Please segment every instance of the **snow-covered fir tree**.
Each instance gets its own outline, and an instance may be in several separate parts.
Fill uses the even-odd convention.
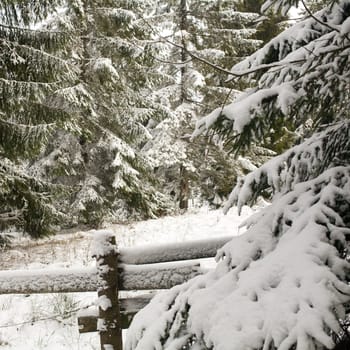
[[[159,123],[154,123],[150,125],[153,138],[144,147],[145,154],[152,159],[155,169],[166,185],[165,191],[173,195],[176,203],[180,208],[187,209],[189,198],[201,197],[213,203],[220,203],[223,197],[229,193],[227,184],[217,185],[216,179],[225,174],[225,178],[234,179],[243,169],[239,161],[235,161],[218,142],[202,137],[190,142],[189,137],[192,131],[193,125],[200,115],[206,114],[225,99],[230,102],[235,96],[236,90],[244,84],[225,84],[228,67],[257,48],[261,42],[252,38],[256,34],[254,21],[260,16],[254,13],[235,11],[236,1],[181,0],[183,1],[158,1],[157,12],[153,15],[159,22],[153,26],[154,37],[159,37],[162,42],[157,56],[163,63],[160,70],[166,75],[172,77],[168,84],[153,92],[152,98],[167,107],[171,112],[168,118]],[[223,40],[216,40],[219,36]]]
[[[61,214],[51,205],[51,199],[62,190],[31,176],[28,170],[28,161],[34,157],[57,125],[63,126],[67,120],[68,116],[64,111],[56,108],[54,94],[58,90],[70,85],[77,77],[75,69],[69,62],[62,59],[56,54],[72,39],[69,32],[59,32],[33,29],[34,24],[47,16],[55,6],[59,5],[60,1],[47,1],[43,3],[39,1],[26,2],[20,1],[0,2],[0,23],[1,53],[0,60],[1,64],[0,83],[1,94],[0,101],[0,222],[1,230],[11,227],[22,229],[33,237],[37,237],[50,233],[55,223],[61,218]]]
[[[221,248],[217,255],[218,264],[216,269],[158,296],[136,316],[130,328],[126,348],[130,350],[166,349],[257,350],[321,350],[337,348],[349,349],[348,325],[350,294],[349,278],[350,192],[350,124],[349,118],[350,58],[350,0],[328,1],[324,8],[316,13],[306,10],[308,16],[280,34],[255,53],[233,67],[231,75],[237,77],[248,74],[258,82],[258,86],[245,92],[231,104],[216,110],[198,122],[196,134],[209,130],[226,133],[228,141],[235,147],[244,148],[268,135],[270,129],[281,121],[308,128],[308,136],[284,153],[272,159],[240,181],[233,190],[227,206],[251,204],[263,190],[270,189],[274,194],[272,204],[246,221],[247,231]],[[269,0],[264,5],[265,11],[272,7],[285,13],[298,1],[286,0]]]
[[[116,3],[106,0],[87,0],[82,2],[70,0],[62,11],[47,26],[67,30],[75,33],[73,45],[65,48],[66,54],[80,71],[75,85],[59,92],[68,101],[63,108],[75,117],[70,131],[57,130],[49,146],[32,168],[34,172],[55,183],[67,185],[71,187],[71,196],[63,203],[72,217],[71,224],[79,222],[98,226],[107,216],[119,219],[124,219],[134,217],[150,217],[164,212],[167,207],[165,198],[156,189],[156,182],[147,160],[138,152],[138,148],[149,139],[149,134],[145,126],[149,119],[164,118],[165,109],[161,105],[147,99],[147,95],[162,78],[153,65],[153,57],[150,48],[151,41],[148,28],[143,23],[142,16],[146,16],[153,7],[153,1],[120,1]]]

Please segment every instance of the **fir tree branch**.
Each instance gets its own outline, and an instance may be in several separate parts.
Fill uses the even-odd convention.
[[[8,25],[1,23],[0,22],[0,27],[5,29],[17,31],[21,32],[25,32],[35,34],[54,35],[62,35],[70,36],[74,34],[73,32],[63,31],[59,31],[43,30],[35,29],[20,27],[21,26]]]
[[[44,130],[48,130],[52,128],[54,128],[55,124],[53,123],[49,124],[45,124],[31,125],[21,124],[7,120],[2,119],[1,116],[5,116],[4,114],[0,112],[0,123],[15,127],[26,131],[38,129]]]
[[[18,49],[22,49],[28,52],[34,53],[49,60],[53,60],[59,63],[65,68],[71,67],[72,71],[76,71],[76,66],[75,68],[74,64],[70,63],[63,59],[59,57],[46,52],[28,45],[24,45],[14,42],[9,42],[3,39],[0,39],[0,45],[4,46],[7,49],[14,49],[14,48]]]
[[[4,84],[13,85],[20,85],[37,86],[50,87],[54,87],[58,88],[62,82],[62,81],[49,82],[27,81],[14,80],[10,79],[0,78],[0,82]]]
[[[7,25],[0,22],[0,37],[7,40],[21,44],[27,44],[41,50],[56,51],[64,46],[73,39],[73,33],[69,32],[44,30],[39,30],[22,27]]]
[[[278,68],[282,69],[287,67],[289,65],[299,64],[307,62],[309,59],[306,57],[302,59],[288,61],[282,60],[277,62],[273,62],[268,64],[261,64],[253,68],[244,70],[240,70],[239,72],[232,71],[231,75],[234,75],[234,78],[228,79],[227,82],[231,81],[236,77],[241,77],[256,73],[273,68]],[[311,55],[313,55],[315,61],[324,57],[330,54],[334,54],[345,50],[350,48],[350,43],[349,45],[345,45],[341,47],[332,47],[322,51],[322,52],[317,55],[306,46],[302,46],[301,48],[307,51]],[[297,83],[301,82],[303,77],[313,69],[316,67],[310,66],[309,70],[305,70],[305,71],[295,83],[294,85],[297,85]],[[321,41],[324,41],[323,37]],[[316,43],[319,40],[315,40]]]
[[[301,0],[301,2],[303,5],[305,9],[309,16],[315,20],[318,23],[326,27],[332,31],[336,31],[336,32],[340,33],[340,30],[337,28],[332,26],[316,17],[311,11],[306,4],[304,0]],[[345,34],[345,36],[350,42],[350,40],[349,36]]]
[[[284,61],[284,60],[267,64],[261,64],[253,68],[244,70],[240,70],[239,72],[232,71],[231,74],[235,77],[227,80],[228,82],[235,78],[236,77],[241,77],[245,76],[265,70],[267,70],[273,68],[284,68],[289,65],[304,63],[309,59],[305,58],[303,59],[294,60],[288,61]],[[350,48],[350,45],[347,45],[340,48],[338,47],[332,48],[317,55],[311,51],[306,47],[301,47],[308,52],[308,53],[313,55],[315,59],[320,58],[328,54],[333,53],[344,50]]]

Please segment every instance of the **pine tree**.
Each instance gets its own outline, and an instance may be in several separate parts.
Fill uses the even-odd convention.
[[[67,114],[56,108],[53,96],[56,91],[70,84],[76,77],[76,73],[71,64],[56,54],[58,50],[68,43],[71,37],[69,32],[42,31],[32,29],[34,23],[43,19],[59,5],[60,1],[48,1],[43,4],[38,1],[26,2],[18,1],[0,2],[1,15],[0,32],[2,52],[0,59],[1,63],[0,84],[1,92],[0,107],[0,225],[2,230],[11,227],[22,229],[35,238],[52,232],[53,226],[62,214],[51,205],[51,197],[57,195],[62,190],[30,176],[27,166],[28,160],[33,159],[56,125],[64,125],[67,119]],[[6,241],[0,238],[0,244]]]
[[[153,93],[153,98],[168,107],[172,114],[160,123],[153,123],[151,130],[153,137],[145,146],[144,151],[153,161],[157,174],[164,179],[166,186],[165,191],[173,195],[176,203],[182,209],[186,209],[190,198],[201,197],[213,203],[218,203],[228,194],[226,185],[218,189],[215,185],[215,169],[222,169],[226,176],[234,177],[240,167],[215,140],[202,137],[190,142],[189,136],[198,116],[206,113],[223,100],[223,94],[229,102],[235,97],[235,89],[245,84],[225,84],[228,65],[238,61],[238,57],[245,56],[259,45],[261,42],[252,38],[255,33],[254,20],[258,18],[258,14],[237,12],[235,8],[235,1],[188,1],[159,2],[157,15],[160,19],[153,33],[163,41],[158,56],[164,63],[161,72],[173,78],[169,83]],[[216,40],[219,36],[226,40]],[[162,38],[159,33],[165,33]]]
[[[211,128],[222,133],[234,148],[243,148],[268,136],[269,130],[282,121],[298,126],[305,126],[305,120],[309,123],[308,137],[299,139],[299,143],[254,171],[239,182],[232,192],[227,209],[236,203],[240,209],[245,203],[252,204],[261,191],[268,189],[274,193],[272,204],[246,221],[247,231],[218,250],[217,260],[221,260],[216,269],[168,292],[155,298],[148,307],[137,316],[130,329],[127,349],[202,349],[239,350],[243,349],[316,350],[347,348],[349,343],[348,333],[350,290],[349,284],[350,182],[350,129],[349,112],[350,0],[331,1],[320,11],[314,14],[307,10],[308,16],[273,39],[262,48],[233,68],[232,75],[239,76],[247,74],[258,81],[258,86],[244,93],[230,105],[216,110],[197,124],[197,134]],[[272,7],[285,13],[295,2],[291,0],[269,0],[264,5],[265,11]]]
[[[74,32],[73,46],[66,48],[67,54],[72,59],[79,70],[79,75],[76,85],[60,92],[66,98],[71,100],[65,107],[68,113],[75,114],[74,124],[68,132],[58,131],[48,147],[33,167],[34,172],[55,183],[68,185],[73,188],[71,197],[65,201],[65,206],[72,217],[72,224],[79,222],[97,226],[107,217],[113,217],[120,220],[134,217],[148,217],[160,214],[166,210],[167,205],[164,197],[156,189],[156,183],[146,159],[138,152],[139,148],[149,137],[146,125],[149,119],[158,119],[166,112],[161,105],[147,101],[147,96],[162,77],[154,68],[149,31],[143,24],[142,15],[146,16],[151,9],[150,2],[124,1],[117,2],[91,0],[82,2],[71,1],[66,8],[50,25]]]

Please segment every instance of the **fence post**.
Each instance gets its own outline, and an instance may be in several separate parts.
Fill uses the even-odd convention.
[[[93,255],[96,259],[99,282],[98,293],[98,300],[99,314],[97,326],[100,336],[101,350],[122,350],[122,335],[120,319],[120,312],[118,296],[118,275],[117,265],[118,258],[116,242],[113,233],[109,231],[97,231],[94,238]]]

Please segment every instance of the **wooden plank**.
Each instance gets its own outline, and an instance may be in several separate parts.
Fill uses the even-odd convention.
[[[119,299],[120,305],[121,316],[120,320],[121,328],[126,329],[128,328],[135,314],[149,303],[154,295],[153,293],[132,298],[125,298]],[[92,307],[79,314],[78,312],[78,319],[79,333],[97,332],[97,327],[98,311],[96,307]]]
[[[57,293],[82,292],[97,291],[97,277],[96,268],[72,269],[63,269],[52,269],[29,270],[14,270],[0,271],[0,294],[21,294],[44,293]]]
[[[218,249],[233,238],[230,236],[216,238],[183,242],[173,243],[147,247],[143,246],[139,247],[125,248],[120,248],[120,259],[123,264],[145,264],[165,262],[214,257]]]
[[[96,332],[97,330],[97,317],[95,316],[81,316],[79,317],[78,318],[78,325],[79,333],[83,333]]]
[[[156,294],[155,292],[150,292],[152,293],[143,294],[136,297],[124,298],[120,298],[120,308],[121,312],[125,314],[137,312],[146,306],[152,299]]]
[[[59,269],[51,270],[47,269],[37,270],[28,270],[0,271],[0,294],[70,293],[71,292],[82,292],[97,291],[98,287],[98,280],[96,268],[86,268],[84,269]],[[190,262],[166,263],[143,265],[123,265],[118,278],[119,290],[138,290],[161,289],[168,289],[175,285],[180,284],[199,274],[204,273],[198,262]]]
[[[168,289],[172,287],[183,283],[194,277],[203,273],[204,271],[200,266],[200,264],[196,261],[186,261],[188,262],[166,263],[139,265],[124,265],[120,273],[120,277],[122,281],[120,289],[123,290],[141,290],[164,289]]]
[[[82,333],[97,332],[97,327],[98,317],[94,316],[82,316],[78,318],[78,323],[79,333]],[[121,313],[120,316],[120,328],[123,329],[128,329],[136,312],[132,313],[127,313],[129,314]]]

